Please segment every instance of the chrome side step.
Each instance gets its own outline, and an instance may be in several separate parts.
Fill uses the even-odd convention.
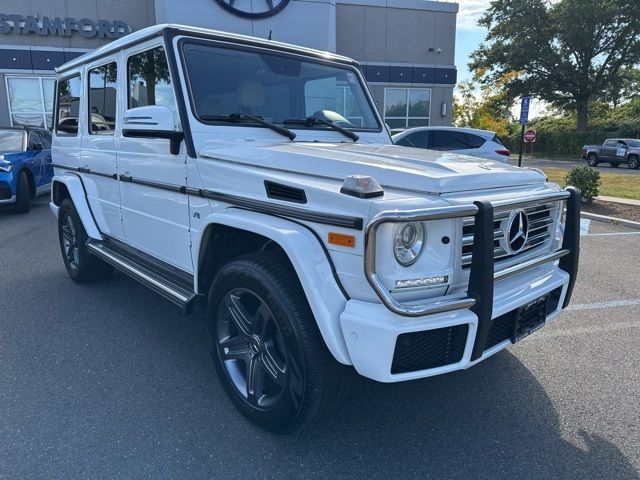
[[[93,240],[89,240],[87,247],[89,252],[105,261],[113,266],[172,302],[180,307],[187,313],[190,311],[197,296],[194,291],[185,284],[177,280],[173,280],[159,274],[152,269],[138,262],[131,255],[126,255],[103,242]]]

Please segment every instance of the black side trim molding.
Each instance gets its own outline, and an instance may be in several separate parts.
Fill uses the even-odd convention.
[[[134,183],[178,193],[192,195],[223,202],[252,211],[322,224],[357,230],[362,230],[364,222],[363,218],[313,211],[297,207],[272,203],[209,190],[205,190],[135,178],[127,175],[119,175],[119,181]],[[79,171],[78,167],[70,167],[53,163],[54,167],[75,171]],[[85,169],[84,173],[93,174]]]
[[[207,190],[188,189],[186,193],[194,195],[199,195],[205,198],[232,204],[245,209],[263,213],[283,216],[300,220],[358,230],[362,230],[364,222],[362,218],[354,217],[311,211],[300,208],[289,206],[270,203]]]

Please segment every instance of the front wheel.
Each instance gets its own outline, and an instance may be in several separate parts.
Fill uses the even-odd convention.
[[[636,169],[640,168],[640,161],[638,157],[634,156],[628,159],[628,168],[631,169]]]
[[[14,206],[14,213],[29,213],[31,206],[31,190],[29,185],[29,181],[27,175],[24,171],[21,171],[17,180],[16,196],[16,200]]]
[[[224,266],[216,276],[209,295],[208,313],[214,363],[224,388],[239,411],[252,422],[271,433],[287,433],[304,427],[339,403],[345,392],[345,367],[337,363],[326,348],[298,279],[286,257],[262,252],[241,257]]]
[[[61,204],[58,217],[58,232],[61,251],[64,263],[70,277],[76,282],[85,283],[109,278],[113,273],[114,267],[88,252],[86,245],[88,236],[71,199],[65,199]]]
[[[587,163],[590,167],[594,167],[598,166],[599,162],[596,154],[589,154],[587,158]]]

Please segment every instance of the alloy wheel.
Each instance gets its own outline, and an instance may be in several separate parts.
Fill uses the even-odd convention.
[[[62,228],[62,238],[63,248],[67,263],[75,271],[79,265],[79,256],[80,252],[76,233],[76,229],[71,215],[68,212],[65,216]]]
[[[284,340],[279,327],[269,306],[256,293],[244,288],[236,288],[226,294],[219,306],[217,328],[217,350],[227,375],[240,395],[253,407],[263,410],[275,405],[287,391],[293,393],[291,378],[300,379],[299,369],[291,355],[288,355]]]

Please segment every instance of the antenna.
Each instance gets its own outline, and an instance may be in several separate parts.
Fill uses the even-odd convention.
[[[272,29],[270,29],[268,37],[268,40],[272,40]]]

